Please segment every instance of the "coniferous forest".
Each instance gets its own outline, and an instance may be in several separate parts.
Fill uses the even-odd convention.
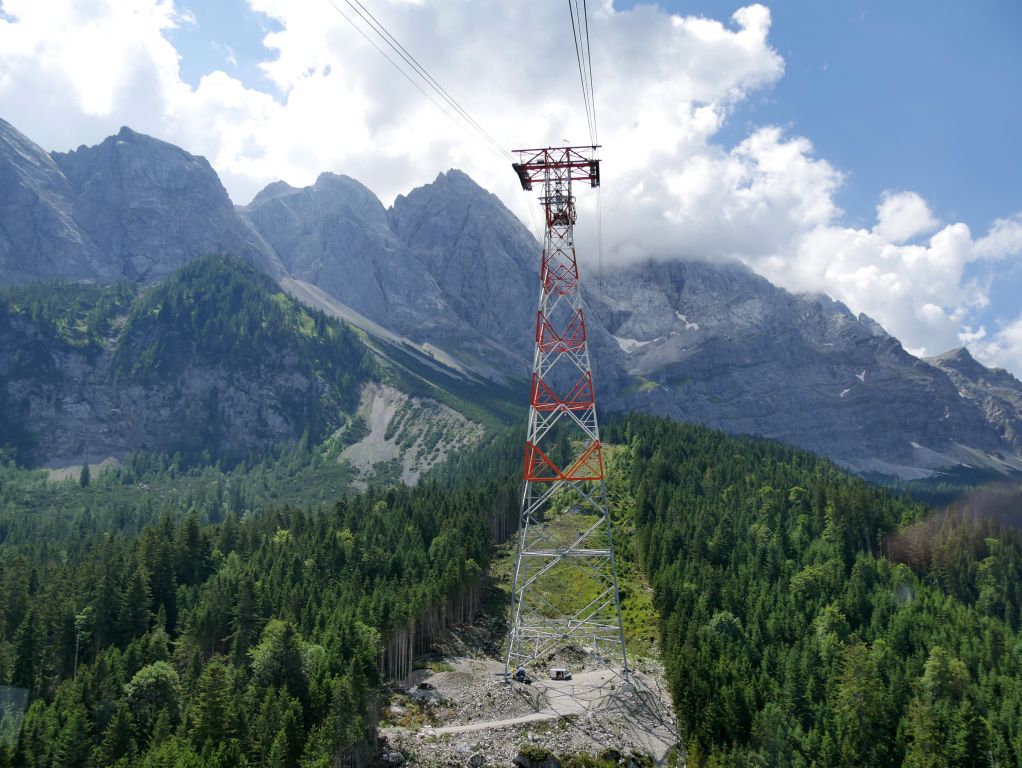
[[[513,519],[521,436],[509,433],[437,470],[418,487],[353,493],[340,486],[331,503],[275,503],[265,486],[297,476],[316,489],[317,448],[297,448],[230,474],[211,469],[175,476],[193,490],[160,503],[125,491],[159,487],[176,468],[144,457],[97,479],[65,481],[59,488],[28,471],[6,467],[0,499],[0,682],[29,692],[24,722],[0,725],[0,764],[23,766],[326,766],[365,740],[375,722],[375,691],[389,678],[401,676],[435,633],[474,614],[494,539]],[[614,472],[609,484],[626,559],[639,563],[653,585],[662,652],[690,765],[773,766],[1017,766],[1022,759],[1022,551],[1017,496],[994,491],[942,513],[848,475],[823,458],[772,443],[635,415],[610,420],[604,432]]]
[[[166,514],[133,537],[95,533],[84,546],[49,540],[8,548],[0,567],[1,677],[28,692],[30,701],[18,741],[4,752],[4,764],[34,766],[136,765],[159,766],[330,765],[333,757],[365,740],[373,718],[373,693],[396,660],[383,653],[384,640],[438,604],[457,611],[488,563],[488,524],[479,513],[496,493],[495,487],[441,493],[432,487],[364,493],[317,512],[288,507],[240,520],[232,511],[220,525],[202,525],[194,508],[175,524]]]
[[[691,764],[721,766],[1010,766],[1022,763],[1022,637],[1019,633],[1022,602],[1022,496],[1017,491],[985,494],[956,511],[925,522],[925,508],[846,475],[829,462],[802,451],[759,440],[726,438],[705,429],[634,415],[611,429],[608,439],[628,445],[639,556],[655,590],[668,677]]]

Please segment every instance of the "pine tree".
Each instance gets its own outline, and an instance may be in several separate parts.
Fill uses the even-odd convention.
[[[255,582],[250,573],[246,573],[240,582],[231,623],[231,655],[234,663],[240,666],[246,663],[248,659],[248,653],[257,637],[259,620],[257,596],[255,589]]]
[[[165,708],[160,711],[152,728],[152,732],[149,741],[150,746],[156,746],[166,741],[171,738],[173,729],[172,717],[170,711]]]
[[[180,583],[191,585],[199,583],[206,574],[208,554],[206,550],[197,509],[193,505],[178,530],[177,553],[177,572]]]
[[[150,606],[149,576],[142,567],[138,567],[131,578],[124,596],[124,603],[121,615],[120,630],[121,637],[130,640],[144,635],[148,630],[152,616]]]
[[[47,706],[41,699],[37,699],[29,707],[23,719],[21,736],[14,754],[13,765],[22,766],[26,768],[49,768],[52,762],[51,758],[57,727],[53,709]]]
[[[163,514],[157,528],[147,530],[143,538],[142,547],[142,560],[150,570],[150,591],[152,604],[158,611],[162,610],[164,617],[163,627],[170,632],[177,623],[176,584],[177,567],[173,527],[169,515]]]
[[[229,684],[229,671],[221,658],[216,657],[207,664],[198,680],[188,715],[188,729],[189,737],[198,752],[203,752],[208,748],[232,738],[236,735],[233,709]]]
[[[266,768],[289,768],[287,734],[283,728],[278,731],[273,741],[265,763]]]
[[[92,748],[92,744],[88,718],[87,714],[81,704],[74,704],[70,712],[64,712],[64,723],[57,736],[53,764],[54,768],[80,768],[86,764]]]
[[[32,696],[37,691],[41,669],[42,641],[42,633],[34,605],[30,606],[14,637],[14,646],[15,658],[13,679],[14,685],[27,689]]]
[[[847,767],[885,765],[892,744],[893,726],[888,695],[875,658],[863,643],[847,646],[843,654],[841,671],[837,681],[834,708],[840,764]]]
[[[133,727],[130,714],[124,702],[119,702],[96,750],[94,762],[102,766],[112,765],[122,758],[133,759],[137,751],[137,746],[132,735]]]
[[[151,631],[145,636],[144,647],[144,655],[145,663],[149,664],[159,661],[168,661],[170,657],[170,639],[164,627],[164,610],[162,605],[157,615],[156,622]]]
[[[121,618],[125,597],[120,571],[121,563],[114,553],[109,552],[105,563],[92,608],[94,650],[96,654],[106,646],[119,643],[122,638],[120,633],[122,620]]]
[[[282,688],[305,705],[309,702],[309,683],[305,673],[305,665],[303,655],[303,643],[293,623],[274,619],[265,626],[259,645],[251,650],[253,683],[261,689]]]

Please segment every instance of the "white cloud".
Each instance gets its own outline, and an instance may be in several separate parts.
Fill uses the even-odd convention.
[[[680,255],[708,258],[740,258],[751,262],[783,251],[798,234],[810,228],[828,223],[838,212],[831,196],[841,182],[841,175],[825,161],[811,158],[812,146],[805,138],[786,139],[778,128],[769,127],[757,131],[728,152],[709,143],[681,156],[663,158],[651,166],[636,168],[609,179],[604,192],[615,214],[610,252],[611,259],[652,254],[668,258]],[[592,204],[583,198],[582,209]],[[583,232],[579,241],[588,244]]]
[[[1022,255],[1022,212],[1010,218],[996,220],[987,235],[977,243],[977,254],[983,258],[997,259]]]
[[[69,0],[4,0],[2,10],[12,21],[0,20],[0,104],[6,117],[48,148],[66,148],[87,141],[97,141],[117,128],[117,120],[157,128],[167,106],[183,98],[189,89],[178,78],[178,54],[162,33],[187,19],[169,3],[149,0],[93,0],[88,2]]]
[[[276,20],[282,28],[264,38],[269,53],[261,68],[280,91],[274,99],[221,72],[211,72],[193,89],[180,79],[176,52],[163,33],[186,21],[169,0],[3,0],[3,11],[15,21],[0,23],[0,110],[20,128],[47,148],[62,149],[99,140],[125,123],[209,157],[236,199],[244,202],[267,183],[281,177],[295,184],[309,183],[322,170],[342,171],[363,179],[385,200],[453,165],[461,167],[524,212],[529,199],[519,192],[505,161],[438,111],[326,3],[295,3],[288,0],[248,0],[253,9]],[[612,176],[670,158],[685,158],[703,149],[734,103],[781,76],[784,63],[767,42],[771,13],[758,4],[738,10],[729,25],[703,18],[673,16],[651,5],[620,13],[607,0],[589,9],[601,139],[607,144],[606,167]],[[376,15],[506,148],[568,138],[587,140],[573,47],[566,42],[567,10],[545,1],[490,4],[484,14],[461,4],[411,4],[396,0],[375,4]]]
[[[1022,214],[998,220],[977,240],[964,223],[941,223],[926,201],[913,191],[887,192],[879,202],[875,227],[848,227],[835,200],[844,174],[815,153],[811,141],[770,126],[758,128],[731,150],[713,142],[736,104],[781,78],[785,62],[770,45],[771,12],[759,4],[739,9],[728,22],[673,15],[652,4],[620,11],[604,0],[589,9],[603,170],[603,204],[607,261],[646,256],[741,260],[791,290],[824,291],[878,320],[913,350],[932,354],[967,340],[990,350],[989,359],[1010,359],[1016,324],[986,337],[977,314],[988,302],[986,287],[967,277],[969,265],[996,262],[1022,253]],[[262,93],[223,71],[209,72],[194,88],[181,80],[177,52],[164,33],[190,21],[168,0],[0,0],[6,19],[0,18],[0,113],[49,150],[97,142],[124,123],[208,157],[235,199],[244,203],[271,180],[308,185],[324,169],[349,174],[369,185],[385,202],[449,167],[460,167],[502,198],[528,223],[535,197],[522,193],[504,158],[497,157],[473,135],[450,123],[325,2],[249,0],[252,9],[276,20],[281,30],[267,35],[263,71],[278,91]],[[542,0],[487,4],[485,12],[464,4],[383,0],[373,5],[375,14],[505,147],[587,140],[575,59],[564,6]],[[592,221],[596,195],[579,190],[582,221]],[[578,240],[583,258],[592,258],[592,227],[581,227]]]
[[[966,266],[983,257],[983,239],[974,240],[965,223],[948,224],[932,235],[926,243],[901,245],[881,235],[875,226],[871,231],[832,224],[813,228],[796,236],[792,258],[745,259],[769,278],[793,290],[823,290],[856,311],[867,313],[903,341],[907,349],[918,354],[933,355],[964,343],[974,331],[969,327],[970,317],[989,303],[985,287],[966,277]]]
[[[1001,328],[993,337],[986,341],[981,341],[975,345],[974,351],[977,358],[986,365],[1003,367],[1011,371],[1018,377],[1022,372],[1022,314],[1013,321]]]
[[[877,209],[877,223],[873,230],[877,234],[892,243],[902,243],[922,234],[933,231],[939,224],[925,200],[916,193],[910,192],[885,192]]]

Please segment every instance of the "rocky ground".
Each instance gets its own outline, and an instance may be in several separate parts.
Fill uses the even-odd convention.
[[[429,668],[417,671],[407,689],[393,691],[385,706],[380,728],[382,764],[427,766],[554,766],[560,763],[544,762],[543,754],[608,756],[621,766],[671,765],[679,737],[670,699],[664,686],[662,669],[646,661],[626,679],[620,672],[587,665],[583,654],[571,651],[546,661],[550,666],[567,665],[574,672],[572,681],[551,681],[542,666],[531,670],[532,684],[506,683],[484,617],[480,625],[453,634],[443,652],[428,662]]]

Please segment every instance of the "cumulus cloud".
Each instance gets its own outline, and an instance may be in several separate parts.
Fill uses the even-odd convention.
[[[364,180],[385,200],[453,165],[465,169],[524,213],[527,204],[503,158],[431,105],[326,3],[296,3],[285,0],[248,0],[253,10],[275,20],[281,28],[264,39],[268,54],[261,67],[279,93],[263,94],[222,71],[210,72],[194,89],[180,79],[176,52],[164,35],[170,27],[190,22],[167,0],[3,0],[7,21],[0,20],[0,108],[17,126],[49,149],[63,149],[102,138],[125,123],[208,156],[237,200],[245,202],[266,183],[281,178],[296,184],[310,183],[323,169],[346,172]],[[590,9],[594,75],[599,84],[600,126],[608,173],[628,173],[668,158],[681,159],[701,151],[737,101],[782,76],[783,60],[769,45],[770,12],[759,4],[740,9],[728,23],[697,17],[673,16],[652,5],[621,12],[606,0]],[[480,120],[505,148],[570,138],[579,143],[588,139],[565,8],[543,1],[491,4],[484,14],[458,3],[417,4],[396,0],[375,4],[376,14],[428,69]]]
[[[767,266],[763,272],[796,290],[824,290],[857,311],[868,314],[901,338],[907,348],[918,354],[933,354],[959,345],[961,326],[971,309],[980,308],[987,299],[979,284],[964,279],[965,266],[977,258],[976,245],[967,226],[957,222],[944,227],[922,244],[899,244],[879,234],[876,227],[870,230],[830,225],[815,228],[799,236],[795,244],[795,257],[787,274],[777,274]]]
[[[1022,214],[998,220],[979,239],[961,222],[941,223],[925,199],[909,190],[887,192],[878,202],[875,226],[848,227],[835,199],[845,175],[815,152],[810,140],[773,126],[760,127],[730,149],[714,139],[738,103],[783,77],[784,60],[770,45],[771,14],[763,5],[748,5],[725,21],[672,14],[646,3],[624,11],[603,0],[589,11],[603,172],[604,250],[608,261],[642,258],[738,259],[790,290],[823,291],[880,321],[913,351],[932,354],[967,340],[991,360],[1012,359],[1017,323],[988,335],[979,315],[988,301],[986,287],[967,277],[969,265],[998,263],[1022,253]],[[435,108],[326,3],[285,0],[247,0],[253,10],[275,21],[261,68],[274,89],[266,93],[223,71],[210,71],[194,87],[181,80],[178,52],[165,36],[172,27],[195,23],[170,0],[0,0],[0,113],[49,150],[97,142],[124,123],[208,157],[236,201],[245,203],[267,183],[281,178],[295,185],[309,184],[324,170],[346,173],[363,181],[386,202],[449,167],[460,167],[497,194],[527,223],[536,200],[521,192],[505,158]],[[462,3],[374,2],[374,13],[505,148],[588,140],[573,48],[564,6],[542,0],[488,4],[484,14]],[[596,194],[579,190],[582,222],[595,219]],[[595,252],[591,226],[577,233],[583,260]]]
[[[976,356],[988,365],[993,365],[1003,367],[1011,371],[1017,376],[1022,377],[1022,314],[1003,327],[989,339],[977,339],[975,346]]]
[[[1010,218],[996,220],[987,235],[977,245],[977,253],[981,258],[998,259],[1022,255],[1022,212]]]
[[[915,192],[886,192],[877,208],[877,223],[873,230],[877,234],[892,243],[902,243],[917,236],[934,230],[939,224],[925,200]]]
[[[86,141],[96,141],[118,128],[117,121],[155,128],[160,127],[170,105],[179,103],[189,90],[178,76],[178,53],[162,33],[189,20],[168,1],[145,0],[4,0],[1,8],[7,19],[0,19],[0,104],[5,116],[46,147],[65,149]]]

